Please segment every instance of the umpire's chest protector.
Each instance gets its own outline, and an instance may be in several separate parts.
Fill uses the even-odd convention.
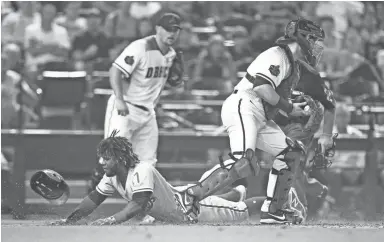
[[[284,100],[288,100],[291,96],[292,90],[295,88],[299,81],[300,77],[300,67],[299,63],[294,60],[293,55],[288,45],[280,44],[276,44],[276,46],[278,46],[284,50],[289,60],[289,62],[292,68],[291,67],[291,72],[289,76],[283,80],[281,81],[280,85],[277,86],[275,90],[280,96],[280,97],[286,99]],[[265,113],[267,120],[271,120],[275,118],[275,117],[279,111],[279,109],[262,100],[263,105]]]

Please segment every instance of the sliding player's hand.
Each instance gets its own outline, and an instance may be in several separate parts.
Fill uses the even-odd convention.
[[[48,225],[54,226],[58,226],[71,225],[75,224],[75,222],[72,222],[66,219],[62,219],[52,222],[51,221]]]

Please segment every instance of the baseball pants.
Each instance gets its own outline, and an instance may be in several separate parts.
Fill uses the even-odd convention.
[[[129,110],[129,114],[125,116],[118,115],[115,105],[115,100],[116,98],[113,94],[108,101],[105,119],[104,130],[104,137],[108,137],[112,132],[115,129],[119,130],[118,135],[128,138],[132,144],[133,150],[138,156],[139,160],[142,162],[148,162],[155,165],[157,161],[158,133],[158,127],[156,117],[154,110],[145,110],[130,103],[126,102]]]

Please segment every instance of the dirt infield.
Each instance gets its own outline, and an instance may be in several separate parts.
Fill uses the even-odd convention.
[[[1,238],[3,242],[23,242],[27,241],[40,242],[65,242],[130,241],[138,242],[142,241],[175,242],[232,242],[236,241],[243,242],[249,241],[256,242],[268,241],[279,242],[289,242],[293,241],[298,242],[315,242],[319,241],[324,242],[358,242],[367,241],[372,242],[383,241],[384,235],[384,228],[383,223],[354,223],[313,224],[296,226],[266,226],[255,223],[250,223],[239,225],[143,225],[125,225],[98,227],[82,225],[83,226],[61,226],[59,227],[47,226],[47,220],[33,220],[20,221],[12,220],[2,220],[2,229]]]

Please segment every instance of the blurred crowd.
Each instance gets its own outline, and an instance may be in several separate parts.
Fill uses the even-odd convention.
[[[187,89],[216,90],[225,94],[231,92],[246,68],[258,54],[272,46],[277,38],[283,35],[286,23],[301,16],[318,22],[326,32],[326,46],[321,63],[317,67],[341,100],[350,101],[354,98],[366,95],[379,95],[384,89],[384,2],[137,2],[133,1],[119,2],[102,1],[88,2],[12,2],[2,1],[2,25],[1,29],[2,57],[2,111],[10,115],[2,115],[2,126],[7,127],[17,115],[12,111],[23,109],[27,121],[33,122],[39,115],[35,111],[39,101],[39,76],[44,70],[59,71],[108,71],[112,61],[132,41],[154,33],[154,23],[163,12],[176,12],[183,17],[183,28],[175,48],[183,51],[186,64]],[[22,82],[24,90],[22,99],[17,95],[20,88]]]

